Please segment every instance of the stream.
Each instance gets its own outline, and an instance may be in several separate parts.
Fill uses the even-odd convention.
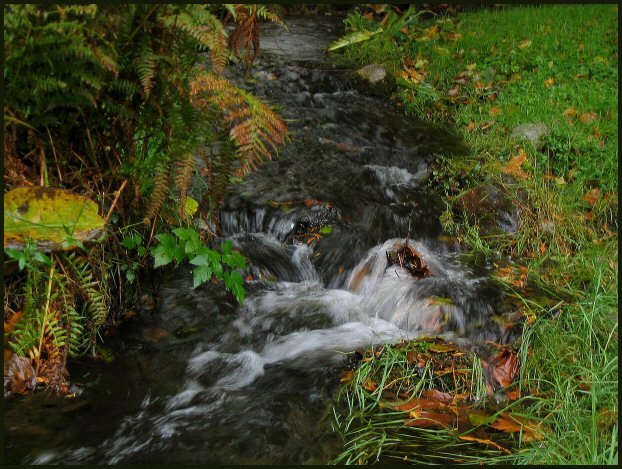
[[[242,308],[222,286],[210,284],[194,289],[189,265],[167,273],[158,291],[158,305],[104,340],[117,358],[110,362],[81,359],[70,364],[73,398],[52,398],[44,394],[5,399],[5,462],[13,464],[323,464],[338,455],[341,444],[331,431],[331,406],[350,352],[377,344],[398,342],[425,334],[441,334],[468,347],[489,340],[504,342],[504,331],[495,318],[502,295],[488,278],[491,266],[463,258],[455,241],[445,234],[438,219],[445,205],[425,184],[427,169],[436,154],[459,154],[467,151],[456,136],[397,112],[385,99],[360,94],[349,82],[349,69],[323,53],[328,43],[343,34],[342,17],[286,18],[289,31],[269,24],[263,30],[260,56],[253,69],[253,80],[246,80],[241,71],[232,71],[232,78],[241,86],[277,107],[293,137],[274,160],[267,162],[228,193],[221,215],[221,230],[247,258],[247,297]],[[410,234],[409,244],[422,256],[432,275],[418,280],[398,265],[389,265],[387,253]],[[305,236],[313,227],[322,229],[318,241]]]

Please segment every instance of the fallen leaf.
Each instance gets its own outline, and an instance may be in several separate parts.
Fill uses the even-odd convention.
[[[522,42],[521,40],[518,46],[520,49],[524,49],[529,47],[532,45],[532,41],[530,40],[523,40]]]
[[[575,108],[574,107],[570,107],[563,112],[563,115],[568,118],[571,118],[576,116],[577,112]]]
[[[422,410],[419,411],[414,411],[410,412],[411,419],[405,420],[404,425],[409,427],[430,428],[444,428],[454,426],[455,416],[453,413],[445,413]]]
[[[376,382],[369,380],[363,384],[363,388],[369,391],[373,391],[377,389],[378,388],[378,384]]]
[[[599,120],[599,115],[594,112],[587,112],[580,115],[579,119],[583,124],[587,124],[594,121]]]
[[[519,399],[521,396],[521,392],[520,388],[518,388],[508,393],[507,394],[507,398],[512,401]]]
[[[457,87],[450,89],[447,93],[448,96],[451,97],[456,97],[459,95],[460,91],[460,87],[458,85]]]
[[[584,196],[582,200],[587,201],[590,205],[594,205],[599,201],[601,197],[601,193],[599,188],[594,188],[596,189],[593,189]]]
[[[9,333],[13,330],[15,326],[23,316],[23,312],[19,311],[14,313],[8,321],[4,323],[4,333],[5,335]]]
[[[549,88],[555,84],[555,79],[553,78],[549,78],[545,80],[545,85],[548,89]]]
[[[503,387],[509,386],[514,380],[520,368],[520,357],[516,354],[506,349],[504,349],[493,359],[489,366],[492,366],[492,377]]]
[[[423,392],[422,396],[430,400],[445,403],[450,403],[454,400],[454,396],[448,393],[442,392],[437,389],[430,389]]]
[[[474,121],[470,121],[468,125],[469,132],[470,130],[471,132],[475,130],[476,128],[475,122]]]
[[[500,113],[501,115],[501,108],[497,106],[495,106],[489,110],[489,114],[492,116],[498,116]]]
[[[438,344],[434,343],[436,344],[432,344],[429,348],[430,351],[440,353],[446,352],[450,352],[456,350],[456,347],[451,345],[445,344]]]
[[[353,380],[354,376],[354,370],[348,370],[350,371],[346,371],[342,372],[340,380],[340,382],[347,382]]]
[[[527,160],[527,154],[524,149],[520,148],[518,154],[512,157],[508,163],[504,167],[504,173],[509,174],[519,179],[527,179],[529,176],[529,174],[523,170],[522,166]]]
[[[497,443],[491,440],[487,439],[483,439],[472,436],[466,435],[461,435],[458,437],[462,440],[467,441],[471,441],[480,443],[493,446],[494,447],[506,453],[507,454],[512,454],[510,451]]]
[[[540,250],[541,255],[544,255],[546,253],[547,249],[547,245],[545,243],[541,243]]]

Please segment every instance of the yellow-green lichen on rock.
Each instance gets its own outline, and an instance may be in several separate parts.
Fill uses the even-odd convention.
[[[47,252],[66,249],[68,236],[79,242],[91,241],[100,237],[104,231],[105,227],[104,219],[99,215],[97,204],[92,200],[84,196],[75,194],[68,190],[33,186],[15,187],[4,195],[4,248],[23,249],[29,239],[36,242],[38,249]]]

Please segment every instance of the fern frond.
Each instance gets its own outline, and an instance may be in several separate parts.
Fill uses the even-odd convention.
[[[158,165],[158,168],[155,180],[155,187],[152,193],[145,221],[150,221],[156,216],[164,205],[169,193],[169,187],[170,175],[168,162]]]
[[[238,155],[242,165],[241,173],[246,174],[260,162],[266,159],[272,159],[272,152],[277,152],[279,146],[285,143],[289,137],[286,124],[282,120],[270,107],[257,98],[236,86],[223,77],[219,77],[209,73],[202,73],[191,84],[191,93],[197,105],[210,106],[223,112],[224,121],[229,127],[229,137],[238,147]]]
[[[107,320],[109,309],[109,302],[100,280],[93,280],[94,275],[91,264],[85,257],[73,252],[63,256],[67,267],[66,271],[70,272],[74,277],[75,285],[85,297],[88,304],[88,310],[92,325],[92,331],[93,335]]]
[[[183,220],[186,220],[186,213],[185,206],[188,190],[192,181],[193,172],[196,165],[196,159],[193,153],[188,153],[177,161],[177,167],[176,171],[175,184],[179,192],[180,203],[179,204],[179,209],[180,215]]]
[[[154,85],[154,79],[157,73],[157,63],[159,56],[152,51],[149,47],[144,47],[136,58],[135,60],[136,70],[146,98],[148,97]]]

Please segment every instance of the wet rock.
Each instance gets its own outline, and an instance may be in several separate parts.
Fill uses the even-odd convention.
[[[369,64],[353,72],[352,76],[353,84],[362,92],[367,94],[380,95],[388,93],[393,89],[394,81],[387,71],[383,66],[376,64]]]
[[[549,134],[549,129],[545,124],[539,123],[525,123],[527,124],[522,124],[515,127],[512,130],[511,136],[514,138],[520,138],[525,139],[531,142],[536,147],[541,145],[543,137]]]
[[[296,235],[307,234],[318,230],[339,220],[340,216],[340,210],[336,207],[332,206],[328,207],[324,206],[314,206],[297,221],[294,226],[294,234]]]
[[[303,92],[296,94],[294,97],[295,102],[299,105],[305,107],[313,107],[313,99],[309,91],[303,91]]]

